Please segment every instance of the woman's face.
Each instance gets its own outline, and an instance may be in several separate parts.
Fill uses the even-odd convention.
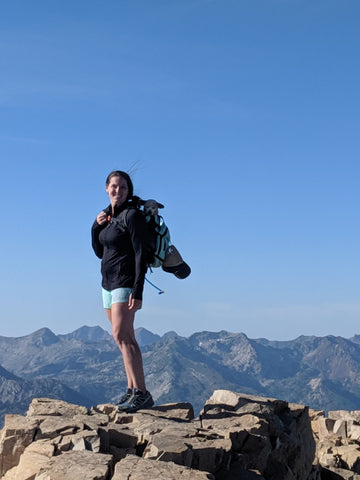
[[[118,176],[111,177],[109,185],[106,186],[106,190],[109,196],[111,205],[114,207],[116,205],[120,206],[126,201],[129,191],[128,186],[126,181],[122,176]]]

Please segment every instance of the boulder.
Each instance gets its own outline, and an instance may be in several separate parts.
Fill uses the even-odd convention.
[[[343,445],[338,447],[334,449],[334,453],[339,459],[341,463],[341,466],[347,468],[347,469],[359,474],[360,472],[360,446],[353,444],[351,445]]]
[[[347,438],[347,423],[345,420],[341,419],[337,419],[334,424],[333,427],[333,431],[334,435],[339,436],[345,438]]]
[[[60,400],[45,398],[34,398],[30,404],[27,412],[27,416],[33,417],[42,416],[63,416],[72,417],[77,414],[87,414],[89,410],[85,407],[73,404]]]
[[[308,408],[304,406],[295,404],[289,404],[285,401],[248,395],[220,390],[216,390],[206,403],[201,415],[201,419],[203,427],[211,428],[220,434],[226,435],[232,440],[232,450],[243,455],[246,468],[256,470],[267,478],[276,480],[287,479],[306,479],[311,472],[316,448],[312,432]]]
[[[184,440],[175,435],[158,433],[159,434],[154,435],[144,450],[143,457],[146,459],[157,460],[161,460],[165,462],[172,462],[184,466],[191,467],[193,458],[193,452],[191,448]]]
[[[133,426],[126,425],[120,424],[111,424],[104,427],[100,427],[98,430],[99,435],[103,438],[106,434],[108,437],[107,442],[111,445],[118,448],[135,448],[139,442],[137,433],[135,433]]]
[[[0,477],[10,469],[18,464],[21,456],[27,446],[33,442],[34,436],[38,425],[38,421],[34,419],[23,417],[19,415],[6,415],[4,426],[0,433]]]
[[[281,400],[251,395],[245,395],[243,394],[225,390],[215,390],[211,397],[206,401],[204,409],[204,414],[206,412],[208,405],[211,409],[213,405],[224,406],[228,410],[238,410],[242,407],[249,404],[272,405],[273,409],[277,410],[288,406],[287,402]]]
[[[86,450],[91,451],[95,453],[99,453],[101,449],[101,441],[97,431],[93,430],[85,430],[75,433],[74,435],[66,436],[62,438],[62,442],[59,444],[59,448],[64,451],[75,450]]]
[[[48,464],[49,460],[54,454],[55,446],[46,440],[40,440],[40,441],[31,443],[24,451],[20,458],[18,465],[7,471],[7,473],[1,478],[4,480],[33,480],[40,469]]]
[[[170,419],[173,419],[177,421],[181,420],[185,421],[194,420],[194,410],[192,404],[185,402],[181,403],[171,403],[153,407],[151,410],[152,415]]]
[[[221,469],[228,471],[230,469],[231,457],[231,441],[227,439],[221,438],[216,439],[197,437],[193,437],[186,442],[192,450],[192,457],[191,468],[209,472],[214,474]]]
[[[348,434],[349,439],[354,441],[360,443],[360,425],[358,425],[352,424],[349,429]]]
[[[38,440],[46,438],[54,438],[60,435],[71,435],[84,428],[84,424],[75,420],[75,419],[69,417],[55,416],[50,416],[39,420],[39,416],[35,418],[39,421],[39,424],[35,436],[35,440]]]
[[[59,456],[54,457],[44,466],[40,470],[34,478],[36,480],[107,480],[111,474],[113,462],[112,456],[104,454],[97,454],[87,451],[69,451],[71,452],[66,452]]]
[[[145,459],[133,455],[129,455],[116,464],[114,474],[111,480],[161,480],[215,480],[215,477],[210,473],[196,470],[170,462],[158,462]]]

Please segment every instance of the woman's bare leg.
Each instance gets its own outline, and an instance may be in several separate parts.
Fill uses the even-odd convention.
[[[105,308],[105,312],[109,321],[111,322],[109,323],[113,323],[111,321],[111,309]]]
[[[127,382],[127,388],[132,390],[134,387],[134,386],[131,382],[130,375],[127,370],[127,367],[124,360],[125,374],[126,372]],[[105,312],[110,323],[112,324],[112,322],[111,309],[105,308]],[[114,337],[114,334],[113,335]]]
[[[135,337],[134,324],[135,310],[129,310],[128,303],[116,303],[112,305],[111,309],[105,309],[107,317],[111,323],[113,337],[119,348],[122,354],[128,383],[128,388],[136,388],[140,390],[144,393],[146,392],[146,388],[143,369],[143,365],[141,352]]]

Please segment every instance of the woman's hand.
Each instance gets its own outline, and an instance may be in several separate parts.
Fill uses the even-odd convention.
[[[100,212],[96,218],[96,220],[99,225],[103,225],[107,220],[107,216],[105,212],[103,211],[101,212]]]
[[[130,295],[128,304],[129,310],[133,310],[136,311],[141,309],[142,307],[142,301],[137,299],[134,299],[131,293]]]

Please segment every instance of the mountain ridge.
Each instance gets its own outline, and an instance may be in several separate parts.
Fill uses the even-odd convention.
[[[327,410],[360,410],[360,336],[355,335],[350,340],[337,336],[301,336],[293,340],[281,341],[248,338],[246,334],[223,331],[215,332],[197,332],[187,337],[180,336],[175,332],[168,332],[161,336],[142,328],[138,328],[135,333],[143,353],[144,368],[148,386],[157,402],[161,403],[183,401],[191,402],[196,412],[215,389],[222,389],[272,397]],[[117,347],[110,334],[99,326],[92,327],[84,326],[68,334],[56,335],[46,327],[24,337],[0,337],[0,414],[9,413],[8,391],[20,391],[19,400],[14,396],[13,409],[20,413],[35,391],[37,396],[57,396],[61,399],[75,403],[81,399],[83,405],[92,405],[107,402],[115,403],[126,385],[122,359]]]

